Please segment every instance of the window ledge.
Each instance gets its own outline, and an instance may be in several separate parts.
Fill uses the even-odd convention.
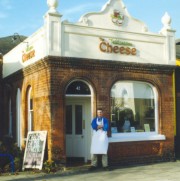
[[[166,139],[165,135],[157,134],[146,134],[144,133],[136,135],[137,134],[133,134],[129,133],[131,134],[119,135],[121,134],[116,135],[112,135],[112,137],[109,137],[109,143],[120,142],[124,142],[139,141],[146,141],[161,140],[166,140]]]

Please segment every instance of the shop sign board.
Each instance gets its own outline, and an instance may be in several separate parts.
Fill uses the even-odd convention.
[[[47,131],[29,131],[28,134],[27,138],[25,151],[24,156],[22,171],[23,170],[26,168],[35,168],[40,170],[42,169],[44,156],[45,148],[46,143]]]

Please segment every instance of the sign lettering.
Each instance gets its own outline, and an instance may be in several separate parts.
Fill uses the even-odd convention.
[[[30,131],[32,132],[28,132],[28,135],[26,145],[24,156],[23,165],[22,171],[23,170],[26,168],[33,168],[42,169],[44,154],[46,141],[47,131]]]
[[[30,51],[29,53],[25,53],[22,55],[22,59],[23,63],[32,58],[35,57],[35,50]]]
[[[132,48],[124,46],[119,46],[115,45],[115,46],[108,43],[109,42],[102,41],[99,46],[100,51],[101,51],[105,53],[113,53],[118,54],[118,53],[120,54],[133,55],[133,56],[137,54],[137,52],[136,48],[132,47]]]

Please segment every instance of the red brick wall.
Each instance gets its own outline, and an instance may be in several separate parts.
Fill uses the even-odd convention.
[[[87,81],[93,88],[94,94],[95,96],[93,101],[94,107],[93,112],[95,116],[96,107],[103,107],[106,118],[110,118],[110,93],[112,85],[117,81],[122,80],[134,80],[148,82],[155,86],[157,89],[159,97],[159,102],[158,106],[159,110],[159,133],[166,135],[166,141],[160,141],[137,142],[119,143],[111,143],[109,147],[109,159],[112,164],[142,161],[146,162],[159,159],[163,157],[164,159],[167,157],[173,159],[174,155],[174,112],[172,75],[174,68],[173,66],[165,66],[144,64],[127,63],[119,62],[83,59],[78,59],[58,57],[46,57],[46,58],[30,66],[10,77],[5,79],[5,82],[12,84],[14,93],[19,86],[22,92],[22,115],[23,127],[25,128],[26,117],[27,117],[25,109],[26,101],[26,92],[28,85],[32,86],[34,105],[34,130],[48,130],[48,155],[49,159],[65,161],[66,157],[65,142],[65,91],[66,87],[71,80],[80,79]],[[15,108],[15,99],[13,99],[13,104]]]
[[[23,71],[19,71],[14,74],[11,76],[4,79],[4,84],[7,84],[11,86],[10,92],[9,90],[12,99],[13,119],[13,136],[16,141],[16,99],[17,89],[20,88],[21,92],[21,118],[22,136],[24,140],[27,136],[27,91],[30,85],[32,87],[33,103],[34,117],[33,130],[39,131],[40,130],[47,130],[48,132],[48,137],[47,142],[48,146],[48,155],[50,159],[51,157],[51,115],[50,110],[51,112],[50,91],[50,69],[47,68],[45,63],[40,61],[39,63],[28,67]],[[4,107],[3,111],[4,119],[4,125],[7,125],[6,127],[8,127],[8,99],[8,91],[6,91],[6,87],[4,87]],[[7,134],[7,129],[3,130],[4,135]],[[22,147],[25,147],[25,143],[23,139],[22,144]]]
[[[176,154],[178,158],[180,155],[180,141],[179,143],[180,137],[180,110],[179,112],[180,108],[180,69],[178,65],[176,68],[175,80],[176,96],[176,144],[175,142],[176,146]]]

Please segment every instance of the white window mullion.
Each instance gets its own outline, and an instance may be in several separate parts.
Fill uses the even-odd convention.
[[[155,99],[154,103],[155,105],[154,106],[155,110],[154,114],[155,112],[155,121],[156,119],[155,126],[155,131],[158,135],[158,129],[159,125],[158,120],[158,97],[157,92],[155,88],[153,88],[154,94],[155,95],[154,98]]]

